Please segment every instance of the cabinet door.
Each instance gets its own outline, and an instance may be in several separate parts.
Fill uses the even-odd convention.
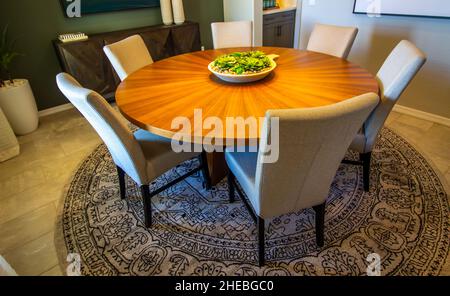
[[[278,47],[283,47],[292,48],[294,44],[294,23],[288,22],[287,23],[283,23],[278,25],[277,28],[277,35],[276,42]]]
[[[266,46],[285,47],[292,48],[294,45],[295,19],[296,11],[287,11],[289,12],[277,13],[264,16],[263,38],[263,45]]]
[[[269,46],[276,47],[277,45],[277,37],[278,27],[276,24],[273,24],[269,25],[264,25],[263,30],[263,46]]]

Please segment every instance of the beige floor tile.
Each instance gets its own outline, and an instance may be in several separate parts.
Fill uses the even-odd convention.
[[[433,126],[432,122],[420,119],[407,115],[399,115],[395,120],[395,121],[412,127],[417,128],[423,131],[427,131]]]
[[[66,156],[89,148],[93,148],[97,146],[102,142],[94,130],[89,126],[85,126],[72,130],[69,132],[62,133],[57,135],[57,140],[61,145]]]
[[[429,157],[433,163],[440,172],[444,174],[448,172],[450,169],[450,159],[443,158],[433,154],[434,155],[430,155]]]
[[[4,223],[19,217],[42,207],[48,204],[61,199],[66,184],[57,181],[48,181],[40,185],[33,187],[14,195],[0,199],[0,223]]]
[[[4,199],[12,195],[20,193],[30,188],[44,183],[46,179],[42,169],[39,165],[38,167],[28,168],[23,171],[23,172],[13,176],[0,181],[0,200]]]
[[[425,152],[431,156],[437,156],[443,159],[450,160],[450,128],[440,125],[436,124],[424,134],[422,136],[420,140],[417,140],[417,145]]]
[[[416,144],[422,141],[425,131],[416,127],[411,126],[397,121],[398,120],[394,120],[394,121],[386,125],[390,128],[406,139],[413,144]]]
[[[449,189],[450,191],[450,171],[446,173],[445,176],[447,182],[447,186],[449,186],[448,190]]]
[[[391,112],[386,121],[386,124],[388,124],[394,121],[400,117],[402,115],[399,113],[395,112]]]
[[[67,184],[77,168],[84,159],[92,152],[93,148],[89,146],[89,148],[84,149],[66,156],[56,159],[51,162],[43,163],[41,166],[47,181],[59,181],[63,184]]]
[[[0,182],[22,173],[27,170],[35,170],[39,168],[40,170],[40,166],[39,163],[35,162],[31,163],[20,155],[18,157],[14,158],[2,163],[0,163]],[[2,196],[1,192],[0,194],[0,198]]]
[[[20,217],[0,225],[0,238],[1,242],[0,247],[0,254],[2,254],[38,238],[47,233],[53,231],[56,217],[56,209],[55,204],[51,203],[37,210],[35,210]]]
[[[27,276],[38,275],[49,270],[58,264],[57,256],[54,244],[54,233],[51,232],[33,241],[23,245],[15,249],[4,254],[5,259],[6,259],[19,275]]]
[[[57,266],[55,266],[49,270],[41,274],[41,276],[64,276],[64,275],[59,266],[58,264]]]

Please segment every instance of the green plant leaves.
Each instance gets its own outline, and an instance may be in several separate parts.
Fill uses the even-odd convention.
[[[221,56],[217,58],[214,62],[215,71],[216,70],[223,73],[227,73],[239,75],[255,73],[263,71],[267,68],[271,67],[272,63],[270,59],[266,56],[264,52],[260,51],[251,51],[247,52],[237,52],[226,55]]]
[[[22,55],[18,53],[13,51],[14,45],[15,47],[16,40],[9,41],[8,36],[8,30],[9,26],[7,24],[3,29],[1,34],[0,41],[0,68],[4,71],[9,75],[9,67],[13,60],[19,56],[21,56]]]

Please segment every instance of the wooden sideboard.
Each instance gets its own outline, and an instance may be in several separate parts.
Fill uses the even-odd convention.
[[[115,92],[120,80],[103,51],[104,46],[124,39],[132,35],[139,34],[144,40],[154,61],[181,54],[201,50],[200,32],[198,23],[191,22],[187,22],[181,25],[174,25],[168,26],[162,25],[145,27],[90,35],[88,40],[67,43],[63,43],[57,40],[53,42],[62,70],[72,75],[85,87],[94,90],[103,95],[106,99],[110,100],[114,99]]]

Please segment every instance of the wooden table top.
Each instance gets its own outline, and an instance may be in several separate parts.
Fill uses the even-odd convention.
[[[284,48],[261,47],[259,48],[239,48],[196,52],[173,57],[152,64],[134,73],[119,85],[116,94],[117,104],[122,114],[133,123],[143,129],[164,137],[171,138],[178,130],[172,128],[172,120],[180,116],[189,117],[194,132],[194,109],[201,109],[203,117],[216,116],[225,124],[226,117],[264,117],[267,109],[308,108],[329,105],[369,92],[379,93],[379,85],[373,75],[359,66],[338,58],[318,53]],[[248,50],[261,50],[268,54],[277,54],[281,56],[276,60],[278,66],[273,73],[262,81],[246,84],[232,84],[221,81],[208,71],[208,64],[222,54]],[[201,130],[201,136],[206,137],[211,130]],[[226,139],[225,133],[213,137]],[[249,140],[250,135],[246,135],[244,139]]]

